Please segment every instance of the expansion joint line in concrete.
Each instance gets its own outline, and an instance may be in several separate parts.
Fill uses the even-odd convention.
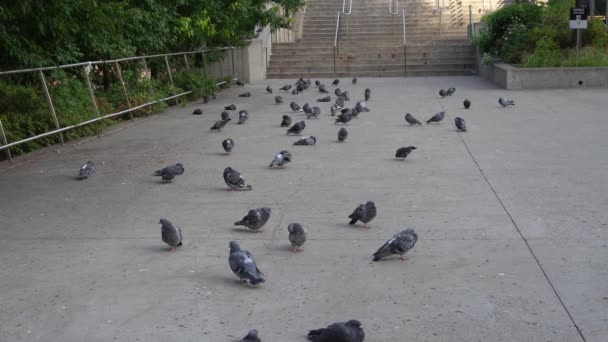
[[[534,252],[525,236],[523,234],[513,217],[499,196],[494,187],[489,180],[465,141],[462,137],[462,133],[458,132],[458,136],[482,176],[497,200],[507,215],[529,251],[554,293],[572,323],[576,329],[583,342],[587,341],[581,329],[576,322],[570,311],[568,309],[538,258]],[[445,108],[440,101],[436,99],[438,103],[445,112],[447,117],[454,128],[456,128],[452,118],[449,115]]]

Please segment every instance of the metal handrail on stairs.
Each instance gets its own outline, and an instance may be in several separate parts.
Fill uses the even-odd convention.
[[[336,71],[336,63],[338,44],[338,39],[340,23],[341,12],[339,11],[337,11],[337,17],[335,34],[334,41],[334,53],[333,64],[333,68],[334,74]]]
[[[399,9],[399,0],[395,0],[396,4],[395,12],[392,11],[393,4],[393,0],[389,0],[389,14],[394,15],[398,15]]]
[[[402,10],[403,31],[403,40],[404,60],[404,76],[406,76],[407,70],[407,55],[406,32],[406,24],[405,9]]]
[[[347,13],[345,10],[346,4],[346,0],[343,0],[342,12],[342,14],[349,15],[350,15],[352,11],[352,0],[349,0],[349,10]]]

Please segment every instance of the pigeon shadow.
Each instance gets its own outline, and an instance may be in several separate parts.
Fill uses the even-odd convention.
[[[283,252],[292,252],[292,246],[288,244],[280,244],[280,245],[273,247],[272,250]]]
[[[254,231],[247,228],[239,228],[233,227],[230,231],[242,233],[256,234],[260,234],[264,232],[263,230]]]
[[[222,156],[227,156],[231,155],[229,153],[221,152],[208,152],[205,154],[209,155]]]
[[[213,283],[224,286],[231,286],[235,288],[246,288],[254,290],[262,287],[258,285],[251,285],[248,283],[240,282],[235,276],[213,275],[211,276],[207,276],[206,279]]]
[[[336,226],[340,228],[347,228],[354,229],[356,228],[361,229],[365,229],[361,223],[359,222],[356,223],[352,225],[348,224],[348,222],[344,223],[337,223]],[[348,217],[347,220],[349,220]]]
[[[157,244],[159,245],[147,245],[141,248],[144,251],[156,253],[165,253],[169,254],[171,249],[171,248],[165,245]]]

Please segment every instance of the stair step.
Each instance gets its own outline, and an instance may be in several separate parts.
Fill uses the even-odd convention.
[[[353,72],[347,72],[343,71],[335,72],[323,72],[295,73],[268,73],[267,76],[270,79],[297,79],[301,77],[310,78],[329,78],[352,77],[417,77],[440,76],[468,76],[475,75],[476,73],[475,69],[466,70],[464,69],[455,69],[453,70],[408,70],[407,72],[399,71],[383,71]]]

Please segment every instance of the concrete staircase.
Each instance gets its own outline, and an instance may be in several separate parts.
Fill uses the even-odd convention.
[[[470,75],[476,73],[475,49],[467,37],[468,13],[468,2],[455,0],[445,1],[446,7],[443,11],[437,11],[435,0],[415,0],[401,1],[398,15],[389,15],[389,0],[353,0],[351,15],[342,15],[337,46],[334,50],[334,44],[338,11],[342,9],[342,0],[308,0],[303,24],[302,39],[298,42],[291,43],[273,44],[269,67],[267,73],[267,78],[332,77],[361,76],[380,77],[391,76]],[[403,45],[403,8],[406,12],[406,49]]]

